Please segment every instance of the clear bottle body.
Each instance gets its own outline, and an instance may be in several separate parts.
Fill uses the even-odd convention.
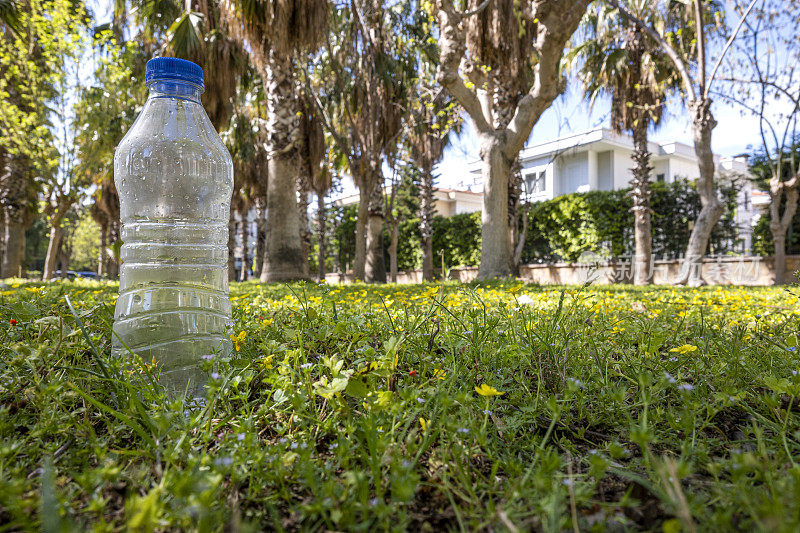
[[[204,374],[200,369],[202,358],[230,354],[231,305],[228,292],[227,255],[229,210],[233,184],[232,159],[200,104],[200,89],[186,82],[159,82],[150,83],[150,95],[138,118],[117,148],[114,161],[115,183],[119,195],[122,237],[119,297],[116,304],[112,351],[120,357],[140,356],[146,362],[154,361],[160,366],[162,383],[169,389],[196,393],[204,383]]]

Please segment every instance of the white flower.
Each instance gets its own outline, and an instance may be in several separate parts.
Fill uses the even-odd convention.
[[[524,305],[530,305],[534,304],[534,300],[529,296],[526,294],[521,295],[518,299],[519,304]]]

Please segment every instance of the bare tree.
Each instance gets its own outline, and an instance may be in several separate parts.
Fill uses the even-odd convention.
[[[716,94],[733,102],[758,119],[761,144],[753,168],[768,186],[770,197],[770,226],[774,247],[775,284],[787,283],[786,262],[786,236],[798,206],[798,186],[800,182],[800,158],[798,154],[799,142],[797,124],[800,113],[800,32],[796,22],[800,16],[800,5],[787,3],[777,0],[760,0],[742,27],[742,39],[737,41],[733,51],[734,57],[721,80],[727,83],[727,89]],[[736,8],[742,12],[746,7],[740,3]]]

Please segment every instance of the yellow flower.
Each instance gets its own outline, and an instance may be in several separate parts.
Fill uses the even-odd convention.
[[[157,365],[157,362],[154,356],[153,356],[150,363],[143,363],[145,368],[145,369],[150,370],[154,369]]]
[[[425,418],[420,417],[419,419],[419,423],[421,427],[423,432],[427,432],[430,422],[430,421],[425,419]]]
[[[479,395],[489,397],[495,396],[499,396],[505,394],[505,392],[498,391],[497,389],[486,384],[483,384],[479,387],[474,387],[475,390]]]
[[[684,354],[696,351],[698,349],[697,346],[692,345],[688,344],[684,344],[684,345],[674,348],[670,349],[670,352]]]
[[[446,372],[438,368],[434,370],[433,375],[436,379],[437,378],[441,380],[445,380]]]
[[[268,356],[261,359],[260,362],[263,367],[268,370],[273,368],[273,364],[274,354],[272,354]]]
[[[246,331],[242,331],[237,335],[236,336],[232,334],[231,333],[230,337],[234,344],[235,349],[237,352],[240,351],[240,345],[244,340],[246,336]]]

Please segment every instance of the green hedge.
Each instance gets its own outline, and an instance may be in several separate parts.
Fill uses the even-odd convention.
[[[563,261],[576,261],[583,251],[591,251],[614,257],[632,255],[634,248],[632,201],[628,189],[611,191],[596,191],[563,195],[550,200],[534,204],[529,208],[529,228],[522,259],[523,263]],[[680,180],[670,184],[659,182],[652,184],[651,206],[652,212],[653,253],[657,258],[681,256],[687,246],[693,222],[701,210],[700,197],[691,182]],[[721,192],[726,204],[726,211],[711,235],[710,252],[718,254],[734,251],[738,245],[738,231],[734,223],[736,205],[737,185],[721,186]]]
[[[632,204],[625,191],[592,191],[592,192],[563,195],[548,201],[536,203],[530,206],[528,214],[528,231],[522,261],[526,263],[537,262],[551,262],[559,260],[576,260],[582,252],[589,250],[615,256],[621,256],[628,252],[631,240],[633,219],[630,209]]]
[[[576,261],[585,250],[615,257],[630,255],[634,248],[632,202],[626,190],[567,194],[547,201],[530,204],[528,211],[528,230],[522,257],[522,263]],[[692,224],[701,208],[699,195],[689,181],[678,181],[670,184],[654,183],[651,201],[653,210],[653,251],[656,257],[676,257],[682,254],[688,242]],[[481,238],[480,212],[445,217],[435,216],[433,223],[434,266],[439,267],[443,261],[447,267],[474,266],[479,265]],[[356,205],[334,209],[331,218],[336,221],[331,256],[340,268],[351,267],[354,258]],[[738,248],[738,231],[734,223],[737,187],[729,186],[721,190],[727,206],[725,213],[712,234],[710,252],[718,254],[734,251]],[[401,222],[398,252],[398,269],[403,270],[421,267],[419,220],[415,218]],[[383,234],[388,249],[389,235],[388,228]]]

